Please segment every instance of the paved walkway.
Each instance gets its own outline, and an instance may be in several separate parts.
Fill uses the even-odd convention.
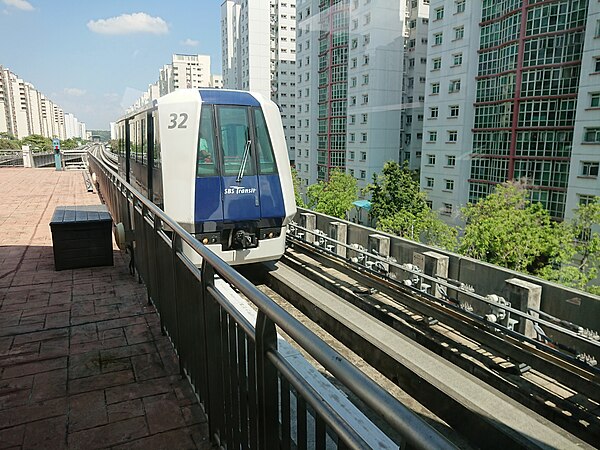
[[[176,357],[168,339],[161,335],[157,316],[153,307],[147,305],[145,289],[128,272],[126,259],[115,247],[115,267],[54,271],[50,222],[55,206],[100,204],[97,194],[86,191],[82,173],[78,171],[57,172],[52,169],[1,168],[0,176],[0,448],[44,449],[77,448],[152,449],[210,449],[206,419],[187,381],[180,378]]]

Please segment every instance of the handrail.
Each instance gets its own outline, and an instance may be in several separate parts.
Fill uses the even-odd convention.
[[[203,267],[209,269],[235,288],[259,309],[259,318],[263,314],[288,335],[336,378],[358,396],[369,408],[380,416],[394,429],[401,434],[410,448],[433,449],[449,449],[454,447],[448,440],[423,420],[378,385],[312,332],[266,295],[260,291],[251,283],[197,240],[150,201],[143,196],[120,176],[112,171],[94,155],[90,154],[89,159],[91,164],[97,166],[108,180],[116,186],[129,202],[140,206],[160,220],[164,226],[174,233],[174,239],[185,243],[203,259]],[[259,341],[259,330],[257,325],[255,340]],[[180,254],[182,250],[173,250]],[[271,350],[267,350],[267,356]]]

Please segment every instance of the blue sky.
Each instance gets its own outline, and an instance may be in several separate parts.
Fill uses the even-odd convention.
[[[32,83],[40,92],[87,124],[88,129],[108,129],[110,121],[114,121],[149,85],[158,80],[159,67],[170,62],[173,53],[206,54],[211,55],[211,73],[221,74],[220,17],[220,0],[0,0],[0,63],[26,81]]]

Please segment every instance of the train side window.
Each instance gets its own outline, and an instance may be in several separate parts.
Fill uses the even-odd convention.
[[[158,116],[155,110],[152,115],[154,138],[154,153],[153,155],[154,167],[160,167],[161,165],[160,137],[159,133]]]
[[[248,112],[247,108],[242,106],[218,106],[218,114],[222,152],[223,176],[238,176],[243,163],[245,163],[243,175],[248,176],[256,174],[254,160],[252,153],[252,148],[250,137],[250,130]],[[249,153],[245,155],[247,148]]]
[[[141,161],[143,165],[145,162],[145,156],[147,152],[147,144],[146,133],[147,133],[146,126],[146,121],[145,119],[141,119],[140,124],[140,130],[141,152]]]
[[[198,147],[197,154],[197,177],[210,176],[216,176],[215,154],[214,127],[214,118],[212,108],[208,106],[203,106],[201,112]]]
[[[259,165],[259,174],[273,174],[277,173],[277,169],[274,156],[273,150],[269,136],[268,130],[264,116],[260,108],[254,108],[255,129],[256,143]]]

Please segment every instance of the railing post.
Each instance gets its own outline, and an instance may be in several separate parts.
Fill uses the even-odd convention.
[[[278,447],[278,394],[279,392],[277,374],[275,367],[268,360],[267,353],[277,349],[277,336],[275,325],[266,315],[263,311],[259,310],[256,323],[256,376],[258,404],[258,424],[259,428],[258,433],[258,448],[263,449],[274,449]]]
[[[209,431],[214,443],[220,445],[224,424],[224,398],[222,364],[221,335],[220,310],[219,306],[209,293],[208,287],[214,288],[214,281],[215,275],[214,268],[203,259],[201,272],[202,276],[202,284],[201,293],[204,312],[204,325],[205,335],[199,337],[201,342],[205,347],[206,360],[204,365],[206,375],[207,385],[204,389],[208,396],[204,400],[208,419]]]

